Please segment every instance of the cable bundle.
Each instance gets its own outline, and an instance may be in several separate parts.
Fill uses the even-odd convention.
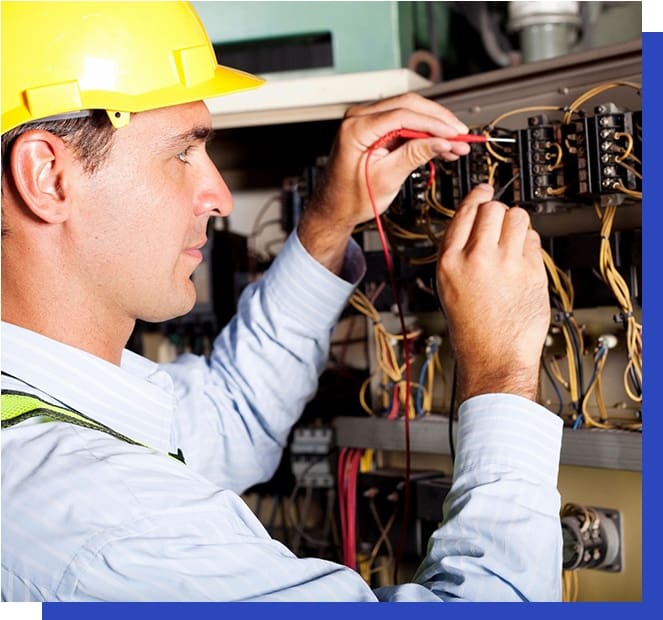
[[[385,400],[384,405],[389,419],[396,419],[401,409],[405,410],[406,402],[405,396],[407,388],[411,389],[419,387],[406,380],[406,363],[400,364],[399,356],[396,348],[399,342],[403,342],[407,339],[412,340],[418,337],[422,331],[418,329],[404,334],[394,334],[386,330],[378,312],[367,296],[356,289],[349,301],[352,306],[371,321],[376,354],[376,368],[372,375],[365,380],[360,389],[360,403],[363,409],[370,415],[374,414],[373,410],[366,401],[366,392],[373,378],[377,373],[381,373],[380,381],[383,387]],[[407,399],[408,417],[414,418],[414,406],[411,399]]]
[[[584,352],[582,333],[573,314],[574,291],[572,283],[568,276],[556,265],[550,255],[542,249],[542,256],[549,275],[549,283],[552,294],[559,311],[558,317],[561,323],[561,327],[565,342],[568,367],[568,380],[563,380],[555,359],[551,369],[569,392],[573,404],[577,412],[580,412],[583,387],[582,356]]]
[[[627,395],[635,402],[642,402],[642,324],[637,321],[634,314],[634,310],[627,284],[615,266],[610,243],[610,236],[616,211],[616,205],[608,205],[602,215],[597,207],[597,213],[601,220],[600,272],[603,279],[610,288],[616,299],[621,309],[621,314],[615,318],[624,325],[626,332],[626,344],[628,360],[624,373],[624,385]]]
[[[337,469],[338,492],[343,558],[343,564],[357,571],[356,536],[356,502],[357,480],[362,453],[362,449],[350,448],[342,448],[339,453]]]

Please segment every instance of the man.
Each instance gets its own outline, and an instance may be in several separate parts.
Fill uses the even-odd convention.
[[[538,240],[524,212],[491,201],[492,188],[480,185],[467,197],[445,235],[437,274],[458,361],[462,399],[454,485],[449,497],[443,526],[435,533],[414,583],[372,591],[354,571],[327,561],[297,558],[268,534],[236,493],[272,476],[289,431],[313,393],[328,352],[330,332],[365,267],[350,234],[373,214],[362,172],[369,147],[380,137],[403,126],[432,136],[374,150],[371,161],[371,183],[379,210],[385,210],[410,172],[434,157],[451,160],[468,153],[467,145],[445,140],[468,129],[445,108],[412,94],[349,110],[338,134],[324,183],[269,272],[241,296],[237,315],[216,340],[210,360],[190,355],[161,367],[123,349],[137,319],[159,322],[188,312],[196,299],[190,275],[199,263],[209,217],[227,215],[232,207],[230,193],[205,150],[211,119],[202,99],[259,85],[260,79],[217,66],[207,36],[187,3],[3,3],[2,345],[3,403],[2,460],[2,600],[317,600],[557,600],[560,595],[561,542],[556,482],[562,422],[535,402],[539,357],[549,320],[546,279]]]

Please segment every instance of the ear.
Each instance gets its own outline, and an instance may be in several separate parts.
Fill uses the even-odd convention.
[[[18,137],[11,152],[10,166],[16,188],[27,208],[35,217],[44,222],[56,224],[65,221],[69,215],[71,203],[70,191],[71,187],[70,179],[72,170],[73,159],[67,146],[61,138],[49,132],[37,129],[27,131]]]

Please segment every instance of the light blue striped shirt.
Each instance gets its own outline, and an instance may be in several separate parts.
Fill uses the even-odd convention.
[[[414,583],[372,591],[356,572],[325,560],[299,558],[270,536],[237,493],[272,476],[292,425],[316,389],[317,378],[327,358],[330,333],[354,285],[330,273],[309,257],[294,234],[261,282],[242,293],[237,317],[218,337],[210,360],[189,355],[162,367],[126,350],[120,367],[17,326],[2,323],[2,388],[26,391],[76,410],[151,448],[131,445],[107,434],[66,423],[42,423],[30,419],[2,432],[2,601],[191,601],[560,600],[561,536],[556,485],[562,422],[547,410],[515,395],[487,395],[474,398],[461,406],[454,483],[445,505],[446,522],[434,535]],[[355,282],[364,267],[355,245],[349,246],[347,278]],[[185,454],[186,466],[163,454],[179,449]]]

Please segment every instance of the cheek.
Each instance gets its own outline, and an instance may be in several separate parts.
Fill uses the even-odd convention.
[[[131,176],[121,188],[114,188],[107,202],[110,206],[106,212],[108,228],[114,228],[121,236],[124,232],[129,235],[142,234],[146,242],[157,243],[160,238],[171,236],[175,230],[182,230],[183,224],[190,217],[191,209],[188,205],[187,198],[188,190],[187,185],[178,174],[171,175],[150,170],[143,174]]]
[[[173,166],[154,166],[140,165],[136,162],[126,162],[114,169],[113,173],[101,174],[94,179],[95,183],[86,183],[86,190],[81,204],[85,205],[81,212],[80,240],[85,246],[87,255],[96,255],[97,265],[100,260],[106,265],[119,264],[139,277],[138,270],[142,268],[149,274],[171,271],[188,239],[193,223],[191,190],[184,174],[184,167],[177,163]]]

